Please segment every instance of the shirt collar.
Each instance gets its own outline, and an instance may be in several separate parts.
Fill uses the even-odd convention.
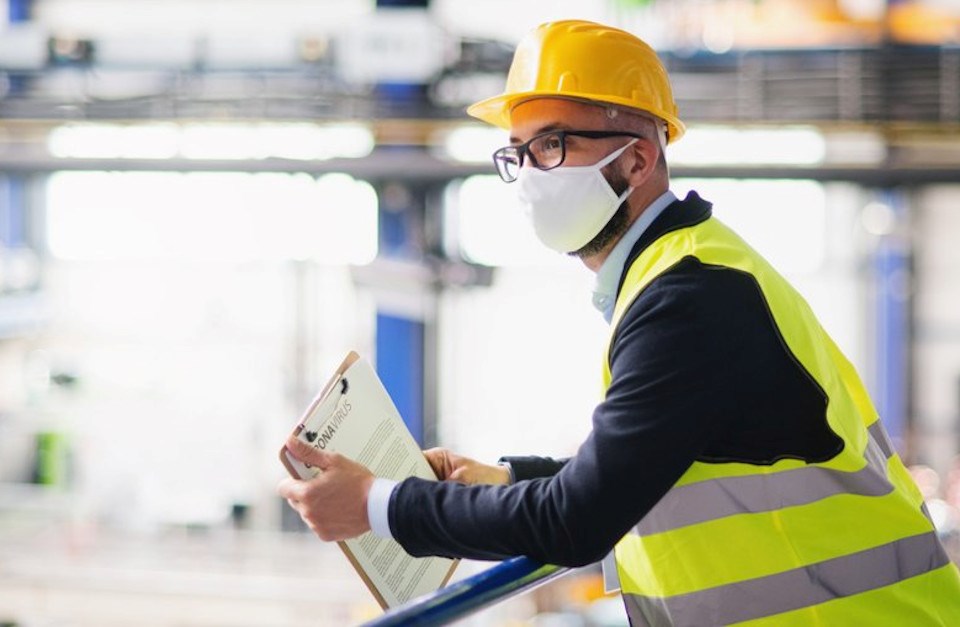
[[[595,308],[602,313],[607,323],[611,322],[616,300],[616,291],[628,256],[633,247],[653,221],[672,203],[677,199],[673,192],[668,190],[650,204],[624,234],[614,247],[597,272],[592,301]]]

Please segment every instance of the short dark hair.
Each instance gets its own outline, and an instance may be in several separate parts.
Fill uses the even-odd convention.
[[[606,115],[607,126],[612,130],[626,131],[639,134],[658,145],[661,151],[658,158],[657,167],[666,170],[667,166],[664,149],[666,135],[662,142],[658,125],[662,125],[663,132],[666,133],[666,125],[663,121],[641,112],[622,107],[608,106],[604,107]]]

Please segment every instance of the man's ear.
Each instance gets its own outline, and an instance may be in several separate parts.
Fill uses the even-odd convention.
[[[634,157],[633,163],[627,177],[628,182],[631,187],[637,188],[643,185],[652,175],[655,171],[660,157],[659,148],[655,141],[657,141],[645,138],[637,141],[628,148],[628,149]]]

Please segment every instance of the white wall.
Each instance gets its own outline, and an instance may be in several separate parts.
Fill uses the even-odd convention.
[[[960,236],[960,184],[925,187],[913,196],[915,264],[915,313],[916,323],[914,343],[915,379],[914,399],[916,428],[915,432],[918,461],[931,465],[945,478],[950,463],[960,444],[960,246],[957,241]]]
[[[607,327],[590,302],[592,279],[589,272],[572,259],[568,264],[544,267],[509,267],[499,269],[492,289],[452,293],[444,300],[441,324],[441,437],[444,445],[492,464],[501,454],[570,456],[589,431],[592,410],[600,397],[600,377]]]
[[[348,311],[331,307],[311,312],[322,332],[297,333],[296,318],[297,270],[293,263],[259,263],[255,264],[70,261],[50,266],[48,287],[59,313],[34,358],[55,371],[66,370],[80,377],[75,390],[49,393],[34,408],[53,423],[45,426],[68,433],[73,445],[76,489],[84,516],[125,527],[150,528],[158,524],[219,524],[225,522],[232,503],[250,504],[268,527],[274,484],[283,475],[275,454],[302,409],[294,399],[300,394],[295,374],[298,351],[303,351],[309,372],[316,373],[341,358],[347,347],[357,345],[358,322],[354,306]],[[341,303],[351,303],[353,290],[344,267],[310,274],[316,290]]]

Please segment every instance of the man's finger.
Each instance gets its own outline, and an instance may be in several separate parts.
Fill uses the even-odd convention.
[[[286,448],[295,458],[304,463],[325,470],[332,464],[332,454],[318,449],[301,441],[294,436],[290,436],[286,443]]]
[[[303,490],[303,482],[295,480],[291,478],[285,478],[278,484],[277,489],[278,494],[290,502],[295,503],[302,499],[304,497]]]
[[[470,468],[462,467],[455,470],[446,478],[448,481],[452,481],[467,484],[475,483],[476,481],[471,477]]]
[[[425,457],[432,468],[436,476],[440,479],[444,479],[446,474],[446,469],[445,465],[446,457],[444,449],[440,448],[433,448],[422,451]]]

